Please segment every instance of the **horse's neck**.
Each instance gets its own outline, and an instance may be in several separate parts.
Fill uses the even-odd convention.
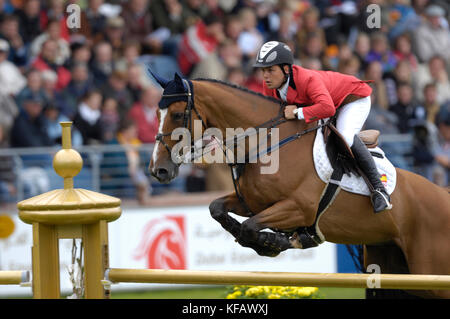
[[[269,120],[276,117],[280,110],[274,103],[261,97],[251,95],[251,93],[247,93],[234,88],[229,88],[222,84],[206,82],[196,82],[195,92],[197,91],[196,97],[202,110],[207,118],[210,126],[220,128],[224,133],[227,128],[241,128],[246,129],[252,127],[256,127]]]

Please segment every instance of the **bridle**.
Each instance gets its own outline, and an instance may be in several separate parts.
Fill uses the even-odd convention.
[[[186,79],[182,79],[184,85],[188,90],[185,92],[170,94],[163,94],[162,98],[187,97],[187,105],[184,111],[183,120],[183,128],[187,128],[192,135],[192,110],[193,110],[202,123],[203,128],[205,129],[207,128],[205,122],[198,111],[195,107],[193,95],[193,86],[191,89],[192,83]],[[167,133],[158,133],[156,136],[156,141],[159,141],[166,149],[171,155],[173,149],[164,141],[164,137],[171,136],[173,131]],[[191,160],[193,155],[194,142],[191,138]],[[178,165],[181,165],[181,161]]]

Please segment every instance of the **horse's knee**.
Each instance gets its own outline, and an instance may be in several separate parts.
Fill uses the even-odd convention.
[[[226,212],[224,208],[223,201],[222,199],[215,199],[209,206],[209,208],[211,216],[216,220],[217,220],[221,219]]]

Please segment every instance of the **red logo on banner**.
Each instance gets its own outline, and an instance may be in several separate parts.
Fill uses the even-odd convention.
[[[135,259],[147,258],[147,267],[150,269],[186,269],[186,236],[183,216],[165,216],[151,221],[145,226],[142,234],[142,238],[140,243],[136,250]]]

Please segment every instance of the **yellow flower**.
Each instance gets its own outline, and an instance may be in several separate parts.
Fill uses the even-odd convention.
[[[226,299],[238,299],[236,298],[242,295],[242,292],[240,291],[236,291],[232,293],[227,296]]]
[[[280,299],[281,298],[280,295],[276,294],[270,294],[269,296],[268,294],[268,299]]]
[[[256,287],[254,287],[247,289],[247,291],[245,293],[246,296],[252,297],[256,296],[260,294],[260,289]]]

